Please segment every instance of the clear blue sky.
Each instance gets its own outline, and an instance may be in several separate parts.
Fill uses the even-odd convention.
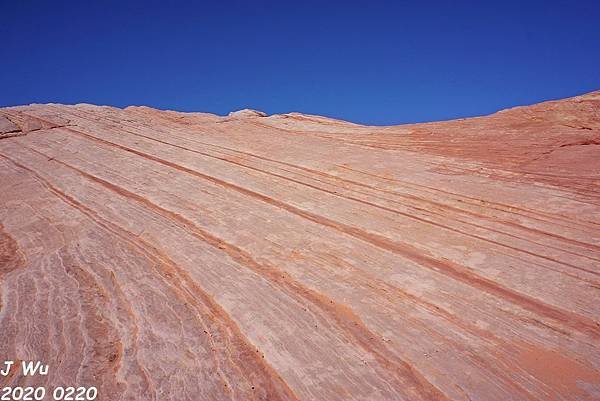
[[[45,102],[106,104],[120,107],[135,104],[185,111],[205,111],[220,114],[246,107],[260,109],[270,114],[294,111],[325,115],[367,124],[388,124],[436,120],[484,114],[516,105],[569,96],[600,89],[600,1],[476,1],[414,2],[292,1],[188,2],[166,1],[0,1],[0,106]]]

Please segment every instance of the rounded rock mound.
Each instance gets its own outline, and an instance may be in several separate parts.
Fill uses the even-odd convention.
[[[238,118],[259,117],[265,117],[268,115],[267,114],[261,111],[256,110],[252,109],[241,109],[243,110],[234,111],[229,113],[227,117]]]

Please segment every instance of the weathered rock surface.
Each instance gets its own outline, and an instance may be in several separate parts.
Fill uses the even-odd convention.
[[[243,109],[241,110],[236,111],[228,113],[228,117],[237,118],[259,117],[265,117],[268,115],[267,114],[261,111],[250,109]]]
[[[0,115],[0,136],[7,136],[12,133],[17,133],[21,131],[21,128],[19,127],[10,120],[4,116]]]
[[[298,113],[259,118],[234,118],[131,107],[124,109],[86,105],[37,105],[0,109],[0,133],[14,135],[0,140],[0,360],[39,360],[50,365],[48,377],[0,376],[0,385],[97,386],[101,400],[598,400],[600,396],[600,91],[582,96],[503,111],[487,117],[392,127],[369,127]]]

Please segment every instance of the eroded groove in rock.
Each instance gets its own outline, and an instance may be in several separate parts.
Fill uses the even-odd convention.
[[[600,279],[600,171],[599,136],[600,94],[596,92],[579,97],[507,110],[486,117],[392,127],[370,127],[295,113],[270,117],[251,110],[225,117],[199,113],[180,113],[141,107],[116,108],[87,105],[31,105],[0,110],[0,322],[2,329],[0,360],[41,360],[51,366],[49,375],[35,379],[16,374],[0,377],[0,385],[97,385],[101,400],[154,399],[423,400],[596,399],[600,391]]]

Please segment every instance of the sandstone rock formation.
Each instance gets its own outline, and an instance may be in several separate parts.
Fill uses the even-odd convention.
[[[261,111],[250,109],[243,109],[241,110],[235,111],[228,114],[228,117],[237,118],[259,117],[265,117],[268,115],[267,114]]]
[[[598,400],[600,394],[600,91],[582,96],[507,110],[486,117],[390,127],[369,127],[298,113],[258,118],[234,118],[131,107],[124,109],[86,105],[35,105],[0,109],[0,360],[38,360],[50,366],[47,377],[0,376],[0,386],[97,386],[100,400]]]

